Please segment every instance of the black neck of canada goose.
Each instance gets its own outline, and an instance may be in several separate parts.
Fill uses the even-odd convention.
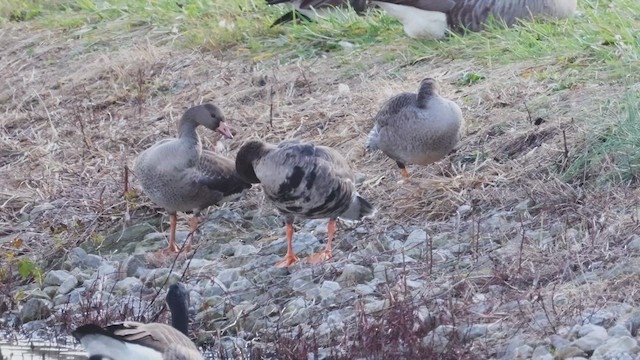
[[[425,78],[421,83],[419,89],[417,97],[417,103],[420,108],[425,108],[430,98],[435,95],[439,95],[437,82],[431,78]]]
[[[239,176],[245,181],[253,184],[260,183],[260,181],[255,172],[254,167],[254,161],[260,159],[270,151],[270,146],[260,141],[253,140],[246,143],[241,147],[236,156],[236,170]]]
[[[184,334],[188,336],[188,314],[189,294],[187,291],[185,286],[181,283],[177,283],[170,286],[166,297],[166,301],[172,315],[172,326]]]

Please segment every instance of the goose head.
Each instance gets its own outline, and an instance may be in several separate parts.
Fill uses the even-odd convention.
[[[199,106],[193,107],[186,111],[182,118],[188,120],[189,120],[219,133],[226,138],[232,139],[233,137],[230,127],[226,124],[226,119],[220,108],[212,104],[204,104]]]
[[[177,283],[170,286],[166,296],[166,302],[172,315],[172,326],[184,334],[188,336],[188,316],[189,294],[184,284],[180,283]]]
[[[255,161],[263,157],[269,150],[266,144],[260,141],[253,140],[246,143],[241,147],[236,156],[236,170],[239,176],[245,181],[254,184],[262,182],[257,176],[254,169],[254,161]]]

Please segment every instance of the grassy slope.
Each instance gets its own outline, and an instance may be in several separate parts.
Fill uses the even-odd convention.
[[[135,119],[152,119],[159,113],[148,109],[176,97],[185,101],[199,101],[205,95],[181,92],[181,80],[167,78],[166,71],[154,72],[156,64],[162,69],[182,69],[182,60],[163,55],[180,48],[188,65],[197,63],[199,56],[192,49],[208,52],[239,65],[233,68],[236,73],[246,66],[268,75],[281,67],[295,72],[297,63],[301,75],[281,74],[283,84],[272,85],[282,94],[287,92],[286,81],[303,84],[297,93],[279,100],[278,119],[284,127],[268,135],[272,141],[294,134],[337,146],[349,155],[359,169],[393,178],[394,171],[382,157],[355,158],[353,131],[365,134],[369,118],[390,91],[411,90],[423,72],[447,79],[446,90],[463,107],[469,127],[461,149],[440,171],[451,176],[439,182],[439,174],[429,180],[436,187],[421,194],[428,201],[406,204],[398,214],[384,208],[378,222],[419,224],[432,219],[437,234],[437,220],[450,218],[458,205],[471,202],[483,212],[512,207],[526,195],[536,202],[526,226],[546,231],[558,221],[590,241],[586,253],[576,251],[567,234],[562,243],[544,244],[531,239],[529,261],[544,283],[562,283],[565,259],[586,258],[593,262],[609,257],[601,254],[597,236],[605,237],[603,248],[616,247],[633,231],[632,218],[638,203],[632,199],[637,187],[640,162],[638,120],[640,41],[638,36],[640,5],[634,0],[612,1],[580,1],[580,14],[573,19],[552,23],[526,23],[508,30],[495,27],[485,32],[451,37],[445,41],[419,41],[406,38],[398,22],[375,10],[364,18],[345,11],[326,21],[269,29],[269,22],[283,12],[280,8],[268,8],[260,1],[190,1],[179,7],[177,1],[82,1],[0,1],[0,15],[5,27],[18,20],[26,24],[13,24],[41,36],[20,55],[36,59],[47,40],[41,32],[52,31],[51,58],[39,59],[52,68],[56,58],[73,63],[94,52],[109,55],[107,70],[96,71],[103,84],[87,82],[85,103],[96,103],[97,110],[69,104],[73,97],[83,99],[82,89],[60,95],[61,101],[33,97],[31,93],[16,105],[3,94],[2,101],[21,122],[3,119],[3,140],[11,144],[12,137],[28,132],[27,105],[37,108],[43,119],[48,118],[40,105],[47,102],[54,115],[38,131],[65,127],[59,121],[83,125],[81,118],[56,116],[57,109],[63,114],[82,113],[100,121],[97,129],[88,125],[84,146],[91,155],[70,158],[100,164],[115,162],[107,155],[117,153],[116,142],[137,151],[161,134],[150,132],[127,137],[127,131],[105,140],[100,128],[112,126],[111,118],[103,120],[104,108],[116,118],[133,114],[139,104],[146,104]],[[89,170],[67,170],[83,176],[76,191],[42,188],[44,198],[97,199],[100,195],[100,205],[77,206],[80,210],[118,218],[122,199],[106,201],[119,211],[103,210],[100,175],[117,179],[120,174],[106,167],[99,176]],[[237,118],[247,115],[245,135],[262,131],[255,123],[264,122],[264,106],[252,103],[260,94],[244,82],[224,79],[232,90],[219,97]],[[57,147],[33,150],[31,159],[53,159],[41,172],[48,174],[66,168],[70,152],[61,141],[62,154],[54,156]],[[401,206],[408,196],[392,182],[364,190],[382,203],[392,201]],[[323,101],[335,85],[347,83],[355,94],[345,110]],[[58,245],[103,236],[94,226],[81,233],[52,227]],[[126,49],[137,46],[142,38],[154,46],[140,47],[138,58],[126,53]],[[332,137],[324,129],[325,119],[341,121]],[[537,129],[528,122],[528,112],[547,121]],[[595,221],[612,222],[610,233],[595,226]],[[504,254],[504,272],[517,261]],[[117,190],[116,180],[105,181],[108,192]],[[7,212],[1,220],[10,226],[16,220]],[[505,241],[500,234],[488,234],[490,241]],[[126,66],[129,62],[141,66],[137,73]],[[434,171],[430,168],[415,171],[421,176]],[[325,66],[321,71],[310,70],[315,63]],[[199,69],[190,81],[208,72]],[[232,110],[241,100],[246,109]],[[210,91],[210,86],[196,87],[196,91]],[[36,137],[32,141],[46,143],[47,139]],[[16,164],[11,171],[18,171],[23,164]],[[164,136],[172,132],[162,126]],[[421,216],[415,208],[430,215]],[[616,250],[613,256],[625,256]]]

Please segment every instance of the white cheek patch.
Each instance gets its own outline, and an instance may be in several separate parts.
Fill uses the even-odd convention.
[[[444,37],[447,29],[448,28],[446,14],[441,12],[423,10],[409,6],[374,1],[374,3],[383,9],[390,15],[398,19],[404,26],[404,30],[408,37],[426,39],[439,39]]]

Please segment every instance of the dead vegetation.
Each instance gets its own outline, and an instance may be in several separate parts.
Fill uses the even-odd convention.
[[[156,38],[121,37],[112,43],[91,44],[55,31],[31,29],[27,23],[9,26],[0,40],[0,65],[4,70],[0,99],[3,111],[0,128],[0,235],[5,239],[1,246],[16,257],[43,259],[42,267],[56,267],[70,248],[87,242],[99,242],[116,228],[126,227],[155,212],[150,203],[125,191],[124,170],[140,151],[159,139],[175,135],[175,123],[185,109],[197,103],[214,102],[224,110],[237,136],[222,150],[232,156],[243,142],[255,136],[274,143],[293,136],[337,148],[364,177],[360,192],[380,208],[366,240],[374,243],[393,226],[421,226],[434,238],[456,218],[460,233],[471,234],[476,263],[454,274],[433,272],[440,263],[454,260],[436,258],[420,266],[424,277],[436,283],[453,282],[452,292],[419,299],[393,299],[387,311],[371,317],[359,316],[354,329],[345,332],[345,351],[334,358],[366,357],[360,350],[374,348],[373,358],[397,357],[411,359],[437,352],[420,340],[438,325],[510,321],[535,331],[551,333],[587,308],[615,301],[638,301],[632,274],[609,278],[585,290],[577,279],[595,267],[604,270],[634,260],[624,247],[639,227],[637,181],[599,187],[590,181],[598,167],[566,180],[562,175],[583,151],[595,124],[615,116],[618,109],[599,100],[602,94],[615,103],[628,90],[623,83],[580,84],[556,92],[553,83],[535,76],[537,69],[556,66],[559,74],[566,70],[548,60],[482,68],[477,61],[465,59],[442,61],[433,57],[410,65],[401,60],[382,62],[377,50],[365,51],[350,63],[350,56],[329,53],[316,59],[280,64],[276,61],[254,62],[232,52],[216,54],[172,48]],[[366,153],[364,145],[372,117],[386,98],[402,91],[413,91],[426,75],[440,80],[443,94],[459,103],[467,121],[465,137],[455,153],[430,167],[410,167],[412,181],[400,185],[396,165],[380,153]],[[275,334],[277,358],[301,358],[318,349],[317,343],[303,343],[295,332]],[[497,295],[493,307],[480,315],[466,313],[463,306],[473,304],[475,294],[497,284],[506,284],[511,290]],[[448,347],[437,351],[441,358],[473,358],[474,351],[490,352],[491,344],[462,344],[459,335],[452,335]],[[434,307],[436,302],[443,312],[436,324],[418,320],[418,306]],[[261,198],[246,198],[237,207],[272,213]],[[489,216],[507,211],[512,222],[500,227],[487,223]],[[481,68],[484,80],[462,86],[460,82],[470,70]],[[547,316],[542,326],[533,326],[530,320],[538,310]],[[205,147],[215,146],[217,138],[203,131]],[[472,272],[489,264],[493,272],[482,276]],[[514,301],[518,303],[513,312],[500,307]],[[557,293],[570,300],[555,306]],[[382,339],[380,329],[389,329]]]

